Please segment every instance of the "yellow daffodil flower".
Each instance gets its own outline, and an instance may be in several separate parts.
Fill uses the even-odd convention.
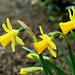
[[[33,60],[35,60],[34,57],[35,57],[39,58],[40,57],[36,54],[31,53],[27,55],[27,57]]]
[[[75,29],[75,11],[74,7],[72,7],[73,15],[71,13],[70,9],[68,9],[69,13],[69,17],[71,21],[66,22],[62,23],[63,22],[59,23],[61,29],[64,34],[66,34],[70,31],[74,29]]]
[[[22,75],[24,75],[29,74],[23,70],[26,70],[24,69],[26,68],[22,68],[21,70],[20,68],[20,74]]]
[[[55,57],[56,57],[56,53],[52,50],[55,49],[56,51],[56,46],[53,42],[54,37],[53,39],[53,37],[49,37],[47,34],[43,34],[43,30],[42,30],[41,26],[39,26],[41,34],[43,35],[39,36],[40,37],[44,40],[41,41],[36,43],[34,43],[34,48],[35,46],[36,51],[38,51],[38,55],[39,53],[40,55],[47,46],[51,54]]]
[[[9,18],[7,18],[7,23],[8,29],[5,24],[4,22],[2,25],[3,28],[7,33],[1,36],[0,37],[0,42],[3,47],[6,47],[8,44],[9,43],[12,41],[11,46],[14,53],[15,51],[15,40],[18,44],[23,45],[24,45],[23,41],[18,37],[19,31],[19,30],[12,29],[12,27],[10,23]]]
[[[25,68],[21,68],[20,70],[20,74],[23,75],[29,74],[37,71],[43,71],[43,68],[41,67],[29,67]]]

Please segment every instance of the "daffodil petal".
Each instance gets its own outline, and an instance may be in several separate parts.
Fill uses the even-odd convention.
[[[73,15],[74,19],[75,17],[75,11],[74,7],[72,7]]]
[[[3,29],[7,32],[9,32],[8,28],[6,26],[4,22],[2,25]]]
[[[50,47],[51,47],[56,50],[56,46],[51,40],[49,43]]]
[[[20,39],[17,35],[15,38],[15,39],[17,43],[21,45],[25,45],[21,38]]]
[[[52,48],[50,47],[48,47],[49,50],[52,55],[56,58],[56,54]]]
[[[45,34],[38,36],[43,39],[49,38],[51,37],[47,37],[49,36]]]
[[[9,30],[10,30],[11,32],[12,28],[11,24],[8,17],[7,19],[7,25]]]
[[[27,73],[29,72],[25,72],[25,68],[21,68],[20,70],[20,74],[23,75],[29,74]]]
[[[41,34],[43,35],[43,31],[41,26],[39,26]]]
[[[72,10],[68,9],[69,13],[69,17],[71,21],[74,21],[75,19],[75,12],[74,14],[75,10],[74,8],[72,8],[73,14],[72,16],[71,11]]]
[[[12,36],[11,39],[12,41],[11,46],[14,53],[15,51],[15,40]]]
[[[39,36],[37,36],[43,39],[45,38],[41,35]]]
[[[20,74],[22,75],[26,75],[27,73],[23,71],[21,71]]]

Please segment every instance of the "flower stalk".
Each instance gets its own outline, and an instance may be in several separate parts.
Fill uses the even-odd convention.
[[[39,56],[43,69],[45,75],[48,75],[48,73],[46,65],[42,56],[42,54],[39,54]]]

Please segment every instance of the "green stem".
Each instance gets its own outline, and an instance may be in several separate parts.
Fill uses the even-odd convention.
[[[48,75],[47,68],[43,59],[42,54],[39,54],[39,56],[43,69],[45,75]]]
[[[53,75],[53,74],[48,65],[46,62],[47,61],[45,61],[48,72],[49,75]]]

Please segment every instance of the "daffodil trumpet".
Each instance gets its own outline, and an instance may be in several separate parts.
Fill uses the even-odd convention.
[[[55,57],[56,57],[56,53],[54,51],[55,49],[56,51],[56,46],[53,42],[54,38],[53,36],[51,37],[50,37],[46,34],[44,34],[42,29],[41,26],[39,26],[40,30],[40,31],[42,35],[38,36],[40,37],[44,40],[41,41],[36,43],[34,43],[34,46],[36,50],[38,53],[39,54],[41,54],[47,46],[47,48],[48,48],[51,54]],[[53,50],[53,49],[54,49],[54,50]]]
[[[21,38],[18,37],[18,34],[20,33],[20,31],[22,31],[23,30],[24,31],[24,29],[22,28],[18,30],[12,28],[11,23],[10,23],[9,18],[7,18],[7,27],[6,27],[5,23],[2,24],[3,29],[8,33],[4,34],[4,35],[0,36],[0,42],[3,47],[6,47],[10,42],[13,42],[11,43],[11,47],[12,47],[13,52],[15,52],[15,40],[17,43],[21,45],[25,45]],[[7,28],[8,27],[8,28]]]
[[[63,33],[66,34],[70,31],[74,29],[75,29],[75,10],[73,6],[72,8],[73,14],[72,16],[71,11],[72,10],[68,9],[69,13],[69,17],[71,21],[65,22],[60,22],[59,25]]]

